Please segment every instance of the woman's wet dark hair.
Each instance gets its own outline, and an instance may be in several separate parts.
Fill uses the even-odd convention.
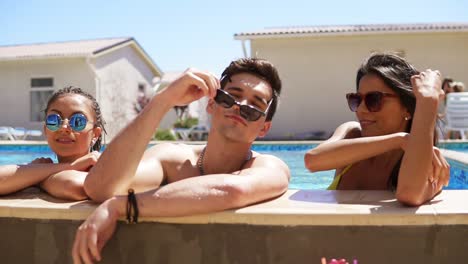
[[[416,68],[403,58],[393,53],[373,53],[363,62],[357,73],[356,82],[356,90],[358,90],[360,81],[365,75],[372,74],[378,77],[399,96],[401,102],[411,115],[412,118],[410,119],[406,128],[405,132],[410,133],[416,105],[416,101],[411,82],[411,77],[420,73]],[[389,185],[395,190],[398,182],[398,174],[402,159],[401,158],[392,171],[389,181]],[[437,130],[434,127],[434,139],[433,144],[436,145],[438,140]]]
[[[412,88],[411,80],[411,76],[419,74],[417,69],[404,59],[395,54],[389,53],[374,53],[363,62],[357,73],[356,82],[356,90],[358,90],[360,81],[365,75],[372,74],[377,76],[384,81],[384,83],[398,95],[403,106],[408,110],[412,117],[414,116],[416,101]],[[413,118],[411,118],[409,121],[405,132],[410,132]]]
[[[52,94],[47,103],[46,109],[44,111],[46,115],[49,109],[50,105],[54,102],[60,97],[67,95],[74,94],[83,96],[91,101],[91,106],[94,112],[96,120],[94,124],[95,127],[100,127],[104,133],[106,133],[105,126],[104,128],[105,122],[102,116],[101,110],[98,103],[94,97],[90,94],[82,90],[81,88],[72,86],[68,86],[58,90]],[[101,134],[94,144],[91,147],[91,151],[99,151],[102,146],[102,138],[103,132]]]

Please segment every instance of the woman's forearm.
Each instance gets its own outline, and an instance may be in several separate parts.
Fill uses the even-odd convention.
[[[436,120],[437,108],[436,109],[437,101],[426,100],[422,102],[417,103],[410,135],[400,169],[396,197],[404,203],[411,205],[419,205],[432,198],[438,190],[435,190],[429,179],[432,172],[434,129]]]
[[[306,153],[305,158],[306,167],[311,171],[319,171],[339,168],[366,159],[376,156],[395,149],[401,148],[405,143],[407,133],[402,132],[387,135],[370,137],[364,137],[348,139],[342,139],[334,141],[325,142]]]
[[[8,165],[0,166],[0,195],[3,195],[18,191],[25,188],[30,186],[35,185],[44,180],[51,175],[58,172],[63,170],[70,169],[71,165],[66,163],[61,163],[57,164],[39,164],[17,165]]]
[[[87,175],[87,172],[78,171],[74,170],[66,170],[57,173],[50,176],[45,180],[40,183],[40,187],[48,193],[53,196],[58,198],[70,200],[83,200],[88,198],[83,188],[83,184]]]

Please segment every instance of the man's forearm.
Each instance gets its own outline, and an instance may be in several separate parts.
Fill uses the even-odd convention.
[[[167,101],[158,93],[139,115],[114,138],[100,157],[99,160],[89,173],[85,183],[85,190],[90,197],[96,200],[102,200],[103,197],[110,197],[121,189],[130,184],[149,141],[151,140],[163,116],[173,107],[164,101]]]
[[[140,217],[173,217],[215,212],[239,207],[266,199],[262,195],[258,195],[257,201],[253,195],[248,194],[242,186],[249,183],[242,177],[227,174],[223,175],[207,176],[191,178],[169,184],[157,189],[137,194],[136,197]],[[125,216],[126,212],[127,196],[123,195],[110,198],[109,202],[118,216]]]

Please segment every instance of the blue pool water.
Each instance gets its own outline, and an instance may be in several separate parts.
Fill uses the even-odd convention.
[[[304,167],[303,158],[306,151],[316,146],[312,144],[267,144],[265,145],[254,145],[253,150],[263,153],[277,156],[287,163],[291,170],[292,176],[289,189],[326,189],[331,182],[334,174],[334,170],[325,171],[321,172],[311,173]],[[55,156],[47,145],[26,146],[22,145],[0,145],[0,165],[13,164],[24,164],[29,162],[38,157],[49,157],[56,161]],[[468,189],[468,165],[450,160],[451,168],[451,177],[449,185],[446,189]],[[442,146],[456,151],[460,151],[468,153],[468,143],[461,146],[456,145]]]

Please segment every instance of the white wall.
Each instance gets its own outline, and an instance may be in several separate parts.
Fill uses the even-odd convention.
[[[421,33],[417,34],[372,35],[364,36],[333,36],[298,38],[256,39],[251,41],[251,54],[271,61],[277,66],[283,82],[283,89],[280,106],[273,120],[273,127],[268,136],[281,137],[312,131],[324,130],[328,133],[332,133],[338,125],[349,120],[354,120],[354,114],[349,111],[345,99],[345,93],[355,91],[355,76],[360,63],[373,51],[404,51],[406,57],[419,69],[431,68],[438,69],[444,74],[449,75],[455,79],[468,84],[468,33]]]
[[[80,87],[93,94],[95,93],[93,77],[88,69],[84,59],[49,59],[45,60],[5,61],[0,62],[0,126],[25,127],[29,129],[43,129],[43,122],[30,122],[30,102],[31,78],[44,77],[52,77],[54,80],[54,86],[55,90],[71,85]]]
[[[98,92],[104,118],[107,123],[106,128],[108,133],[107,138],[108,142],[124,127],[136,116],[133,104],[137,101],[138,84],[144,84],[148,93],[152,91],[152,80],[154,76],[148,64],[146,64],[132,46],[127,46],[99,57],[93,60],[99,80],[100,87]]]

